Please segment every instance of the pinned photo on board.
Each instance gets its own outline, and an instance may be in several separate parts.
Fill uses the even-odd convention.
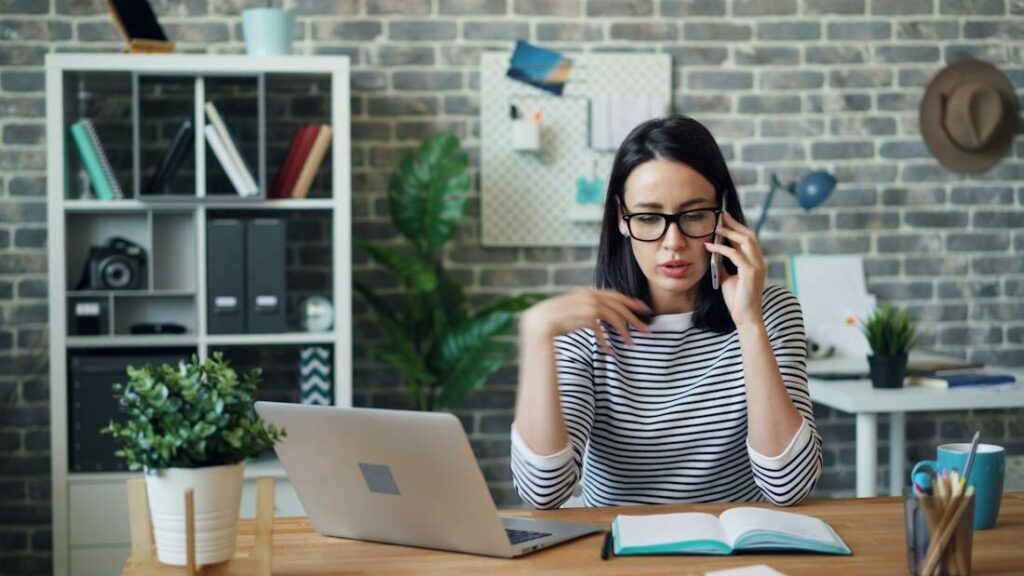
[[[572,67],[572,61],[566,58],[557,52],[541,48],[519,40],[513,53],[507,73],[508,77],[534,86],[557,95],[561,96],[566,82],[569,77]]]

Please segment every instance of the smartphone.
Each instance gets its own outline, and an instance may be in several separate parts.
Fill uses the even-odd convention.
[[[720,290],[719,254],[712,251],[710,258],[710,264],[712,279],[712,286],[714,290]],[[717,218],[716,233],[722,225],[723,215],[727,208],[726,196],[723,193],[722,209]],[[716,234],[712,243],[717,245],[721,243],[721,236]]]

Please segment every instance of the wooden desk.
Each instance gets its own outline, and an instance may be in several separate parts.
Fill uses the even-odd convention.
[[[887,497],[866,499],[815,500],[796,507],[793,511],[817,516],[829,522],[853,550],[853,556],[771,554],[719,557],[697,556],[619,557],[601,562],[599,555],[603,535],[594,535],[531,554],[515,560],[495,559],[462,554],[331,538],[318,535],[304,518],[280,518],[275,521],[273,574],[278,575],[342,574],[573,574],[584,576],[595,574],[670,574],[677,576],[719,569],[764,563],[788,575],[907,575],[902,499]],[[996,529],[975,532],[973,566],[974,574],[1020,574],[1024,563],[1024,493],[1005,494]],[[503,514],[577,521],[608,525],[617,513],[700,511],[717,513],[736,504],[710,504],[650,507],[574,509],[547,511],[513,510]],[[242,520],[240,524],[239,547],[244,550],[252,546],[253,520]]]

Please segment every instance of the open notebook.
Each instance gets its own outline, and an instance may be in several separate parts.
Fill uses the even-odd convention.
[[[718,517],[704,513],[680,513],[637,516],[618,515],[612,523],[615,553],[619,555],[664,554],[731,554],[736,551],[779,550],[812,552],[849,555],[851,551],[833,529],[824,521],[810,516],[761,508],[737,507],[722,512]]]

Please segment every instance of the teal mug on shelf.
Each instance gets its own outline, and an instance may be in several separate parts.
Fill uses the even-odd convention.
[[[1006,463],[1004,447],[990,444],[979,444],[972,468],[968,486],[973,486],[975,495],[974,526],[976,530],[990,529],[996,524],[1002,497]],[[915,464],[911,474],[911,479],[917,479],[918,475],[930,471],[930,476],[941,474],[943,470],[950,471],[956,469],[960,475],[964,473],[971,443],[950,443],[938,447],[936,460],[923,460]]]
[[[292,53],[295,19],[293,11],[276,8],[252,8],[244,10],[242,16],[243,33],[247,54],[256,56],[287,55]]]

